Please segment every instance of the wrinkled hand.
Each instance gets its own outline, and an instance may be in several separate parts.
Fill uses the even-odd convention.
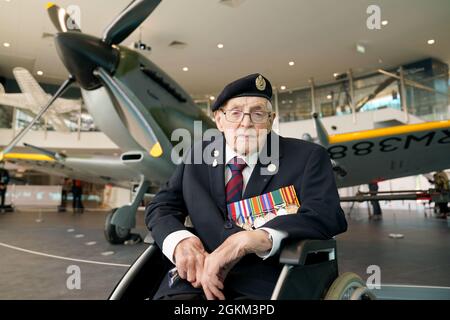
[[[223,293],[225,279],[228,273],[241,258],[247,254],[252,253],[262,253],[268,251],[273,246],[267,236],[267,232],[263,230],[255,230],[253,231],[244,231],[236,233],[227,238],[223,244],[219,246],[216,250],[206,257],[204,264],[204,268],[201,280],[201,284],[204,292],[208,300],[218,299],[222,300],[226,299]]]
[[[179,242],[175,249],[174,253],[174,257],[178,273],[181,279],[185,279],[191,283],[193,287],[198,288],[201,286],[201,279],[203,271],[204,261],[208,254],[205,250],[201,241],[196,237],[189,237]]]

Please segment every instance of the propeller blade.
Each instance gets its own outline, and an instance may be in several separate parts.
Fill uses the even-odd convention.
[[[145,108],[137,97],[130,91],[110,76],[108,72],[101,68],[99,68],[93,73],[101,79],[105,86],[119,102],[119,106],[121,107],[121,113],[124,118],[124,122],[129,130],[131,135],[136,141],[140,145],[154,158],[160,157],[163,153],[161,145],[154,131],[149,122],[149,120],[153,120],[150,114],[143,114],[141,110],[145,110]]]
[[[119,44],[129,36],[155,9],[162,0],[135,0],[126,7],[105,30],[102,38],[105,43],[109,45],[114,44]]]
[[[5,154],[9,153],[32,127],[48,110],[49,108],[57,98],[61,96],[66,90],[75,80],[71,75],[60,87],[56,93],[52,97],[49,101],[41,110],[31,122],[17,135],[13,139],[0,153],[0,161],[2,160]]]
[[[79,32],[81,31],[79,27],[71,17],[66,11],[66,10],[60,7],[53,3],[49,2],[47,5],[47,10],[49,17],[56,29],[60,32],[76,31]]]

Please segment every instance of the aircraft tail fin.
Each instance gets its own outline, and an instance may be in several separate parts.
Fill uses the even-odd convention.
[[[329,136],[326,130],[317,113],[314,113],[313,116],[316,130],[317,134],[320,144],[324,146],[328,146],[329,144]]]

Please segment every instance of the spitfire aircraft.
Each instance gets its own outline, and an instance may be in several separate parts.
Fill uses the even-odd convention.
[[[170,156],[174,144],[170,139],[171,133],[178,128],[185,128],[194,135],[194,121],[201,121],[204,130],[215,126],[212,120],[195,104],[187,93],[161,69],[139,53],[119,44],[131,34],[151,13],[161,0],[135,0],[108,26],[100,38],[82,33],[65,11],[54,4],[48,4],[49,16],[59,32],[55,37],[56,46],[59,56],[70,74],[68,78],[32,122],[11,141],[0,154],[0,158],[27,164],[41,171],[56,173],[98,183],[110,183],[115,185],[132,187],[138,185],[132,202],[114,210],[108,215],[105,227],[105,237],[112,243],[122,243],[130,238],[130,231],[136,224],[136,212],[145,193],[154,190],[169,178],[175,167]],[[335,170],[338,187],[343,187],[423,173],[450,167],[450,121],[424,123],[335,135],[328,135],[317,115],[315,115],[319,143],[328,149]],[[20,154],[10,153],[13,147],[19,143],[30,128],[64,92],[75,80],[80,87],[84,101],[96,124],[123,152],[120,157],[111,159],[66,157],[55,152],[32,146],[38,154]]]
[[[25,129],[20,132],[2,152],[0,158],[28,162],[38,160],[34,167],[47,172],[58,172],[68,176],[99,183],[109,183],[121,186],[138,186],[132,203],[116,209],[107,219],[105,234],[108,240],[113,243],[122,243],[130,237],[130,229],[135,228],[135,215],[142,198],[149,188],[157,187],[169,177],[175,166],[171,160],[170,153],[173,146],[169,136],[177,128],[185,128],[194,135],[194,120],[201,121],[204,129],[215,127],[213,121],[198,108],[188,94],[161,69],[137,52],[119,44],[131,34],[151,13],[159,4],[161,0],[139,0],[131,2],[105,30],[101,37],[96,37],[82,33],[65,10],[54,4],[48,4],[47,10],[51,20],[59,32],[54,38],[59,56],[71,75]],[[9,153],[36,121],[48,111],[50,107],[75,80],[80,87],[83,99],[89,112],[95,120],[96,124],[123,152],[119,158],[112,159],[96,158],[91,159],[66,157],[63,155],[36,147],[32,147],[40,152],[36,155]]]

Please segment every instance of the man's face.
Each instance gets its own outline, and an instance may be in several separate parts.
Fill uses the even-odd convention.
[[[244,155],[249,155],[255,152],[259,152],[264,145],[268,134],[271,130],[275,114],[268,109],[267,104],[267,99],[260,97],[238,97],[231,99],[220,109],[214,113],[216,124],[219,130],[224,133],[225,139],[229,146],[239,154]],[[242,120],[238,120],[242,117],[242,113],[250,113],[253,115],[244,114]]]

